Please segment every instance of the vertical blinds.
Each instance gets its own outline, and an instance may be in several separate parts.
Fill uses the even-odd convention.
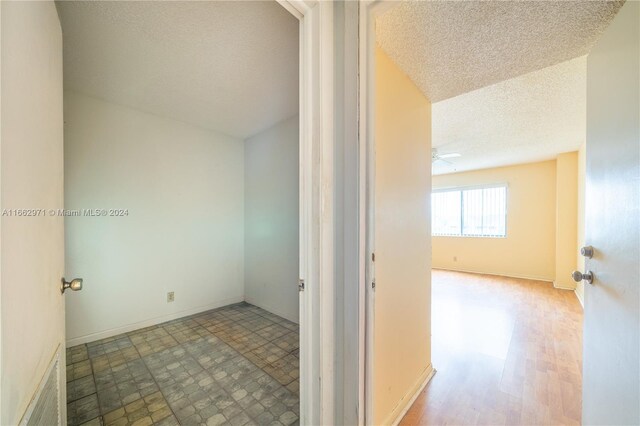
[[[507,191],[506,185],[496,186],[468,189],[457,189],[437,191],[432,193],[432,234],[440,236],[455,236],[506,237],[506,213]]]

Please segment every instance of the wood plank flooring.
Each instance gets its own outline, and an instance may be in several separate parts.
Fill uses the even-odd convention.
[[[437,372],[403,419],[401,425],[516,425],[581,424],[582,354],[582,308],[573,292],[556,289],[549,283],[520,279],[434,270],[432,282],[433,315],[432,320],[432,360]]]

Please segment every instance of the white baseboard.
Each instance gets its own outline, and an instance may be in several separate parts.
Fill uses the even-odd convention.
[[[556,281],[553,281],[553,284],[554,288],[560,289],[563,290],[575,291],[575,287],[570,287],[559,285],[558,285]]]
[[[574,291],[576,295],[576,296],[580,303],[583,309],[584,309],[584,303],[583,296],[578,292],[577,287]]]
[[[155,325],[183,317],[192,315],[209,310],[244,301],[244,297],[240,296],[234,298],[230,298],[205,305],[177,312],[122,326],[82,336],[76,337],[66,340],[66,347],[69,347],[99,340],[138,329]]]
[[[457,272],[470,273],[482,275],[498,276],[512,278],[546,282],[552,283],[555,281],[552,279],[543,277],[539,277],[520,275],[499,273],[495,273],[478,271],[469,270],[438,267],[433,267],[431,269]]]
[[[394,409],[382,424],[397,426],[401,421],[409,410],[418,397],[430,381],[436,371],[431,364],[430,364],[419,377],[416,383],[402,399],[398,403]]]
[[[299,317],[294,317],[288,314],[282,312],[277,309],[274,309],[262,303],[261,302],[245,296],[245,302],[258,307],[274,314],[278,316],[293,322],[299,325]]]

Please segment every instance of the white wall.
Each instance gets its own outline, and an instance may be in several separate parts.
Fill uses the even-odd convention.
[[[62,208],[63,154],[62,99],[62,35],[54,2],[1,2],[1,113],[1,209],[55,209]],[[1,221],[1,349],[0,425],[16,425],[22,417],[58,347],[64,342],[64,299],[58,290],[63,272],[63,219],[56,217],[3,217]],[[61,404],[65,404],[64,350],[62,350],[61,389]]]
[[[298,322],[299,305],[297,288],[299,261],[299,181],[298,174],[299,120],[297,115],[282,122],[263,132],[250,138],[245,141],[245,297],[246,301],[292,321]]]
[[[125,217],[67,217],[66,222],[66,276],[84,278],[84,290],[70,294],[67,299],[67,340],[72,344],[92,340],[158,322],[242,300],[244,277],[244,145],[242,141],[185,124],[71,92],[65,92],[65,209],[97,208],[127,208],[130,214]],[[167,291],[175,291],[175,303],[166,303]]]

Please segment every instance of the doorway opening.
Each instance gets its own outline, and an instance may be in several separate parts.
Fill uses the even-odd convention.
[[[159,424],[271,424],[294,424],[300,421],[300,296],[301,234],[306,232],[301,219],[299,77],[299,20],[277,2],[119,3],[62,2],[57,5],[63,30],[65,95],[65,203],[66,275],[84,278],[84,289],[68,296],[66,310],[68,423],[131,424],[139,420]]]
[[[2,287],[2,390],[2,421],[8,424],[29,423],[45,416],[67,422],[65,351],[65,300],[82,295],[80,281],[64,272],[65,217],[113,220],[127,216],[126,205],[109,207],[105,218],[102,205],[86,207],[87,216],[64,209],[63,26],[54,2],[2,2],[2,130],[3,208],[10,212],[2,220],[2,241],[16,250],[3,250]],[[122,150],[143,150],[140,141],[153,136],[159,142],[136,154],[142,160],[123,163],[121,173],[131,179],[108,185],[101,181],[111,176],[97,175],[103,193],[87,193],[103,203],[118,183],[127,191],[136,190],[153,205],[161,193],[159,186],[175,195],[176,203],[161,206],[162,219],[185,229],[185,233],[168,235],[166,229],[154,228],[140,249],[173,251],[182,262],[167,262],[167,255],[154,263],[142,255],[137,275],[112,277],[106,285],[126,287],[118,299],[95,305],[87,315],[106,315],[137,300],[132,321],[141,326],[153,326],[151,306],[159,303],[174,307],[212,293],[210,287],[195,295],[171,291],[189,279],[199,286],[206,277],[180,276],[164,289],[133,295],[127,291],[140,284],[143,267],[151,274],[164,267],[194,272],[194,264],[211,254],[206,249],[210,228],[199,226],[210,212],[202,211],[191,229],[181,219],[179,201],[189,205],[199,201],[191,182],[184,182],[184,176],[151,182],[140,172],[159,162],[153,172],[184,167],[184,158],[193,158],[194,167],[185,173],[205,179],[213,171],[188,143],[169,160],[166,155],[168,138],[181,141],[183,133],[191,133],[188,141],[200,140],[202,151],[219,149],[231,135],[218,134],[212,144],[206,130],[187,132],[187,127],[207,127],[200,121],[219,120],[233,127],[233,104],[265,105],[265,93],[252,92],[244,75],[264,63],[250,63],[216,88],[212,82],[214,74],[202,76],[202,65],[211,63],[210,53],[220,46],[198,52],[211,32],[222,31],[220,40],[230,55],[219,60],[221,69],[247,55],[241,49],[251,31],[269,24],[249,22],[251,13],[230,14],[219,26],[207,13],[193,17],[194,25],[179,26],[181,20],[205,3],[182,2],[177,15],[167,14],[159,3],[150,21],[142,22],[138,2],[121,2],[119,13],[108,13],[109,4],[79,2],[79,8],[106,8],[92,17],[96,32],[89,34],[91,45],[107,47],[98,53],[115,59],[98,63],[98,72],[83,82],[90,86],[106,79],[122,79],[122,65],[138,64],[135,84],[128,87],[117,84],[108,91],[132,102],[147,99],[156,113],[107,99],[101,100],[146,116],[144,120],[131,120],[113,112],[108,118],[115,124],[101,137],[115,139],[112,148],[105,148],[106,161],[122,155]],[[278,4],[297,19],[299,50],[299,210],[299,276],[292,285],[299,293],[300,351],[300,423],[320,424],[332,412],[333,365],[320,357],[321,348],[332,354],[333,328],[319,328],[320,319],[333,316],[332,280],[333,218],[322,214],[333,209],[332,157],[320,154],[331,152],[333,125],[333,56],[331,52],[333,3],[302,0],[278,0]],[[131,259],[122,259],[117,251],[105,249],[117,236],[107,232],[87,243],[88,251],[99,252],[103,267],[101,273],[113,275],[114,259],[130,266]],[[231,96],[229,107],[210,114],[206,92],[222,96],[226,87],[235,87],[237,96],[250,91],[248,97]],[[255,45],[266,47],[261,53],[267,62],[281,53],[278,45],[264,46],[273,34],[265,31]],[[155,126],[149,124],[178,109],[182,116],[175,125]],[[247,126],[258,126],[260,119],[281,111],[281,105],[269,104]],[[141,124],[131,144],[123,147],[119,140],[134,122]],[[105,34],[100,18],[119,28],[110,40],[100,40],[98,30]],[[225,40],[230,20],[247,30],[234,40]],[[180,250],[185,238],[200,244],[188,260]],[[145,48],[122,41],[128,31],[137,34],[137,41],[147,38]],[[176,101],[185,86],[195,102],[186,106]],[[239,8],[265,7],[265,2],[229,2]],[[214,165],[232,175],[228,154]],[[222,275],[239,266],[231,261],[215,272]],[[87,105],[100,104],[97,92],[84,97]],[[97,52],[72,52],[71,63]],[[138,228],[132,227],[124,242],[133,245]],[[90,132],[74,136],[94,142],[97,134]],[[161,218],[153,216],[139,226],[149,228]],[[85,354],[68,352],[70,358],[78,363]],[[80,102],[68,103],[82,115]],[[215,188],[229,191],[221,182],[213,181]],[[194,41],[182,50],[175,48],[190,39]],[[92,282],[85,277],[84,290],[91,289]],[[109,338],[105,335],[85,335],[89,339]],[[239,295],[225,294],[227,304]],[[81,252],[72,262],[85,262]],[[162,235],[177,242],[168,246]],[[233,229],[223,229],[220,235],[227,236]],[[233,254],[225,252],[219,255],[228,260]],[[182,67],[175,64],[175,58],[183,59]],[[69,392],[84,393],[82,386]],[[32,215],[39,215],[36,220],[23,220]],[[162,52],[173,52],[173,56],[162,57]],[[158,323],[170,318],[155,316]],[[219,212],[233,208],[223,204]],[[195,82],[204,80],[201,91]],[[155,64],[144,60],[157,57]],[[107,44],[123,45],[121,50]],[[221,265],[217,257],[210,263]]]
[[[361,84],[361,133],[365,138],[369,185],[363,198],[367,200],[368,229],[367,253],[374,253],[363,288],[367,295],[367,381],[366,386],[367,422],[416,424],[439,423],[579,423],[582,415],[582,283],[574,283],[571,272],[582,269],[579,248],[584,240],[584,185],[586,126],[586,56],[623,4],[592,4],[587,8],[557,3],[552,5],[503,3],[394,3],[380,1],[367,3],[361,22]],[[546,396],[544,402],[531,396],[538,384]],[[529,369],[530,363],[545,364],[545,371]],[[411,225],[415,217],[422,217],[422,227]],[[553,404],[560,393],[563,401],[561,408]],[[472,16],[486,16],[487,20],[466,19]],[[569,28],[581,28],[571,37]],[[567,372],[558,380],[557,371]]]

